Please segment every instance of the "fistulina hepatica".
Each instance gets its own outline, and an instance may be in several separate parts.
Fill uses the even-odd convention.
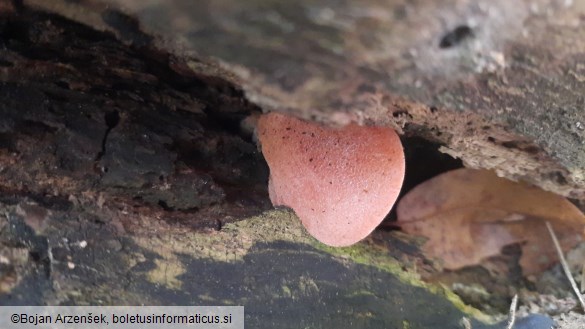
[[[257,132],[263,154],[270,169],[269,192],[272,203],[276,206],[286,206],[292,208],[310,234],[324,244],[340,247],[354,244],[369,235],[380,223],[390,211],[397,199],[404,179],[405,167],[404,153],[399,137],[393,129],[388,127],[362,126],[352,124],[339,128],[326,127],[289,116],[273,112],[261,116],[258,121]]]

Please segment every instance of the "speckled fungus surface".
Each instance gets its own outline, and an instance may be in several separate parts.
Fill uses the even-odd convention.
[[[269,194],[273,205],[282,205],[292,208],[310,234],[320,241],[331,246],[346,246],[356,243],[371,233],[390,211],[397,198],[403,181],[405,168],[403,149],[398,136],[393,129],[386,127],[369,127],[352,124],[339,129],[325,127],[281,114],[271,113],[261,116],[258,122],[257,131],[263,154],[270,168]]]

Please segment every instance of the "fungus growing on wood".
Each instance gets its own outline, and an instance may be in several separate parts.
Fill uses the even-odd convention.
[[[258,122],[257,131],[263,154],[270,168],[269,194],[273,205],[287,206],[293,209],[309,233],[321,242],[331,246],[345,246],[353,244],[368,236],[388,213],[398,197],[404,176],[405,166],[403,150],[398,136],[393,129],[386,127],[370,127],[351,124],[339,129],[325,127],[281,114],[271,113],[261,116]]]

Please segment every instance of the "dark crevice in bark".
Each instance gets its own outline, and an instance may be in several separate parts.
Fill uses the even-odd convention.
[[[103,156],[106,152],[106,144],[108,136],[110,133],[110,131],[118,125],[120,119],[118,111],[114,110],[106,113],[104,118],[106,123],[107,128],[104,134],[104,136],[102,140],[102,146],[101,150],[97,155],[95,161],[98,162]],[[103,168],[106,170],[107,172],[107,168]]]
[[[266,191],[267,171],[255,144],[239,127],[240,121],[260,109],[246,100],[240,88],[221,78],[189,69],[185,60],[145,44],[123,45],[108,33],[102,33],[55,15],[26,10],[21,15],[12,17],[0,24],[3,48],[0,52],[0,63],[4,63],[0,92],[3,130],[0,135],[5,157],[0,157],[5,169],[1,184],[11,189],[20,190],[22,185],[35,194],[79,195],[83,191],[102,194],[113,201],[137,203],[143,211],[164,211],[172,216],[169,220],[193,227],[217,227],[217,220],[227,215],[234,220],[256,213],[270,205]],[[129,30],[132,24],[119,15],[112,22],[121,29]],[[28,167],[8,165],[12,161],[31,163]]]

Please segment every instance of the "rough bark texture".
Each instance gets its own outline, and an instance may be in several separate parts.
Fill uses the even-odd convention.
[[[259,328],[344,327],[347,322],[359,327],[429,327],[438,322],[445,328],[456,328],[465,311],[484,319],[479,313],[465,307],[450,292],[421,283],[413,272],[404,269],[422,260],[414,242],[396,233],[381,232],[367,242],[348,249],[326,248],[308,236],[294,215],[286,211],[261,212],[270,206],[266,192],[267,170],[250,136],[240,131],[238,124],[243,116],[259,110],[245,100],[239,88],[217,75],[206,74],[216,69],[201,62],[197,70],[190,69],[182,60],[152,46],[148,37],[137,30],[131,34],[143,41],[125,45],[114,37],[55,15],[12,6],[0,21],[0,171],[0,305],[62,304],[123,305],[245,305],[247,327]],[[420,262],[418,268],[432,268]],[[421,315],[420,309],[434,310]]]
[[[333,124],[352,122],[394,125],[405,134],[440,144],[445,152],[460,155],[470,166],[493,167],[510,177],[528,179],[554,191],[583,198],[583,152],[580,148],[582,113],[583,68],[575,64],[583,45],[577,35],[582,29],[579,4],[570,10],[556,4],[512,7],[506,2],[469,3],[452,1],[379,4],[373,1],[354,6],[349,2],[240,2],[216,1],[174,2],[176,11],[152,19],[160,4],[156,0],[140,11],[147,22],[168,25],[188,16],[183,30],[196,57],[160,48],[163,42],[143,31],[133,17],[94,1],[0,1],[0,214],[0,304],[59,304],[246,305],[246,325],[252,328],[352,327],[375,328],[459,328],[462,316],[474,317],[474,328],[502,328],[480,324],[483,315],[463,306],[450,292],[420,283],[417,273],[432,273],[436,269],[418,252],[418,242],[397,232],[378,231],[366,241],[347,249],[329,249],[311,239],[290,212],[270,209],[266,191],[267,169],[249,133],[239,127],[244,117],[270,108]],[[540,42],[546,35],[563,49],[556,52]],[[540,328],[521,320],[516,328]],[[505,36],[505,29],[521,32]]]
[[[210,1],[107,1],[122,5],[138,15],[149,29],[179,41],[202,58],[212,58],[237,77],[248,98],[266,110],[286,111],[309,119],[338,124],[354,121],[366,124],[392,125],[401,130],[405,136],[419,136],[441,145],[441,151],[462,159],[468,167],[494,169],[501,175],[516,180],[525,180],[557,193],[579,199],[585,198],[585,65],[585,20],[585,2],[580,0],[492,1],[425,0],[421,1],[300,1],[288,2],[267,0],[241,2],[228,0]]]

